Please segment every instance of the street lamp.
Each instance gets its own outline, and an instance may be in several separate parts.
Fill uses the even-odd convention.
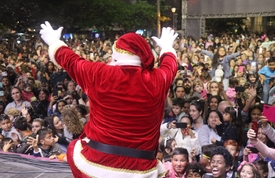
[[[172,26],[174,30],[175,28],[175,16],[176,8],[174,7],[172,8],[171,9],[173,16],[172,20],[173,22],[173,26]]]
[[[161,29],[161,25],[160,20],[161,16],[160,11],[160,0],[157,0],[157,25],[158,33],[158,37],[160,37]]]

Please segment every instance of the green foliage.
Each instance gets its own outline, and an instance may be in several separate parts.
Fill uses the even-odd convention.
[[[128,4],[121,0],[48,0],[2,0],[0,8],[0,26],[24,31],[29,27],[39,27],[40,24],[47,20],[55,27],[61,25],[68,29],[71,28],[81,29],[91,27],[104,30],[108,30],[116,26],[131,30],[142,28],[155,27],[157,16],[157,10],[155,4],[150,4],[144,0],[140,0],[135,4]]]
[[[230,32],[235,33],[235,29],[237,28],[239,29],[238,33],[242,33],[243,32],[239,30],[241,29],[240,27],[244,24],[243,19],[245,18],[221,18],[219,19],[207,19],[206,22],[206,30],[210,33],[215,34],[223,32]]]

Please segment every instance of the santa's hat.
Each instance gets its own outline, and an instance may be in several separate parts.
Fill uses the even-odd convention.
[[[111,61],[110,65],[125,66],[125,65],[132,66],[141,66],[144,68],[148,69],[152,69],[154,65],[154,57],[151,49],[149,45],[144,38],[137,34],[133,33],[128,33],[122,36],[114,43],[113,48],[112,63]]]

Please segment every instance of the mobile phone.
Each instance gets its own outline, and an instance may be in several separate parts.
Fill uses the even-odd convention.
[[[264,104],[263,109],[263,116],[264,116],[269,120],[267,121],[274,122],[275,122],[275,118],[274,115],[275,111],[275,107],[270,105]]]
[[[4,96],[4,91],[0,91],[0,96]]]
[[[187,123],[183,122],[175,122],[176,128],[187,128]]]
[[[184,70],[180,70],[180,74],[186,74],[188,73]]]
[[[251,62],[251,71],[252,71],[256,72],[257,70],[257,63],[255,62]]]
[[[257,63],[255,62],[251,62],[251,67],[256,68]]]
[[[256,149],[258,148],[248,146],[246,147],[249,148],[252,153],[257,153],[260,152]]]
[[[255,139],[256,138],[257,138],[258,131],[259,127],[259,125],[257,121],[252,121],[252,125],[251,128],[255,131],[256,135]]]
[[[58,96],[58,90],[54,89],[53,92],[53,96]]]
[[[236,92],[244,92],[245,91],[245,87],[241,86],[236,86],[235,89]]]

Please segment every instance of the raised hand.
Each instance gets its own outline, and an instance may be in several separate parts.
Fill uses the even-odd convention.
[[[158,38],[155,36],[152,37],[152,38],[156,43],[158,46],[162,48],[167,47],[172,47],[174,42],[178,35],[174,30],[169,27],[163,27],[162,29],[162,33],[160,38]]]
[[[51,25],[47,20],[45,23],[46,24],[41,24],[41,28],[42,28],[40,31],[41,37],[45,42],[46,43],[50,46],[52,44],[56,41],[60,39],[63,28],[64,27],[60,27],[56,30],[53,29]]]

